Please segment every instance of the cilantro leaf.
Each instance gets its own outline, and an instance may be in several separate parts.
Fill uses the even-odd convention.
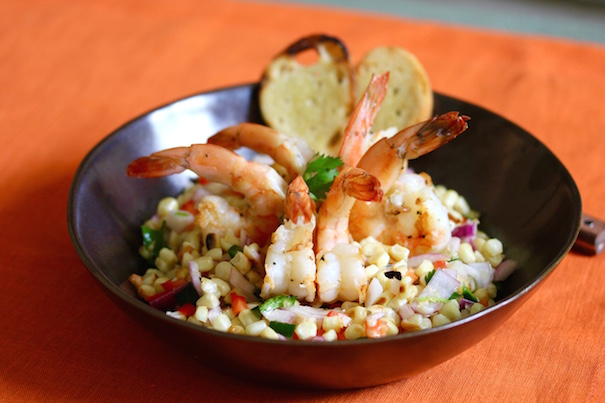
[[[294,296],[279,295],[270,298],[261,305],[259,309],[261,313],[266,311],[270,311],[284,307],[288,307],[293,306],[296,302],[296,297]]]
[[[303,174],[303,178],[307,184],[312,198],[317,201],[320,200],[324,200],[328,191],[339,172],[339,167],[343,165],[343,161],[338,157],[332,157],[316,153],[307,165],[305,172]]]
[[[463,285],[463,297],[468,300],[475,302],[479,302],[478,298],[465,286],[467,285]]]
[[[425,281],[428,285],[429,282],[432,278],[436,271],[434,268],[433,270],[425,275]]]

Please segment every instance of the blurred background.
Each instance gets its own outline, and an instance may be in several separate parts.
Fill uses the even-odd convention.
[[[340,7],[394,15],[398,16],[494,29],[505,31],[567,38],[582,41],[605,44],[605,0],[461,0],[457,1],[445,0],[285,0],[287,2]]]

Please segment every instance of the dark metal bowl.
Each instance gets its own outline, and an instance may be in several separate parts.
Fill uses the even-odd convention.
[[[68,224],[73,243],[82,261],[113,301],[143,324],[178,340],[205,363],[245,378],[276,383],[328,388],[356,388],[386,383],[417,374],[451,358],[475,344],[492,332],[520,307],[570,250],[579,232],[581,217],[581,199],[573,179],[558,159],[541,143],[521,128],[499,116],[475,105],[439,94],[435,94],[435,114],[454,110],[471,116],[468,132],[435,152],[412,162],[414,169],[427,171],[436,183],[455,189],[465,196],[473,208],[482,213],[482,229],[503,242],[507,256],[519,262],[519,269],[505,281],[496,305],[468,318],[441,327],[379,339],[367,339],[330,343],[295,341],[276,341],[223,333],[173,319],[138,299],[127,281],[129,274],[144,272],[145,264],[136,251],[141,243],[140,226],[155,210],[158,200],[167,195],[177,195],[190,181],[189,174],[144,180],[128,178],[125,174],[126,166],[136,158],[165,148],[204,142],[208,136],[225,127],[245,121],[260,122],[256,85],[242,85],[188,97],[150,112],[122,126],[96,146],[84,159],[73,180],[68,205]]]

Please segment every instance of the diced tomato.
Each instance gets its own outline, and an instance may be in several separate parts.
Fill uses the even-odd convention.
[[[338,340],[346,340],[345,333],[346,328],[342,328],[337,334]]]
[[[162,288],[166,291],[170,291],[184,284],[188,281],[184,279],[176,279],[178,280],[168,281],[162,284]]]
[[[209,183],[210,181],[207,179],[202,177],[198,177],[198,183],[202,185],[205,185]]]
[[[375,324],[371,325],[366,320],[366,333],[369,338],[378,338],[386,336],[388,330],[388,326],[386,322],[380,319],[378,319]]]
[[[194,315],[196,311],[196,307],[191,303],[190,302],[186,302],[186,303],[179,307],[178,310],[180,312],[184,315],[188,317]]]
[[[194,215],[198,212],[196,211],[195,206],[195,202],[192,200],[190,200],[188,201],[182,205],[180,209],[188,212]]]
[[[483,306],[487,307],[489,302],[489,297],[487,296],[485,297],[480,299],[479,301]]]
[[[245,297],[242,296],[234,292],[230,293],[232,311],[236,315],[237,315],[242,311],[248,308],[247,303]]]
[[[443,269],[447,267],[447,264],[445,260],[438,260],[440,261],[435,261],[434,264],[435,269]]]

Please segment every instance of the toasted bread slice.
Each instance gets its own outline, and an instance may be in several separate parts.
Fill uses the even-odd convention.
[[[262,117],[268,125],[284,134],[301,137],[316,151],[327,153],[334,150],[335,145],[339,144],[342,131],[347,122],[353,104],[352,89],[352,73],[347,50],[344,44],[336,38],[323,35],[312,35],[298,40],[273,59],[264,72],[260,86],[259,101]],[[307,50],[316,50],[318,57],[313,64],[300,64],[296,56]]]
[[[397,47],[377,47],[368,52],[357,65],[355,73],[355,99],[359,99],[363,94],[373,74],[379,74],[389,71],[390,75],[387,93],[380,110],[372,126],[374,132],[392,127],[396,127],[400,130],[431,117],[433,110],[433,94],[428,76],[422,65],[414,55],[404,49]]]

